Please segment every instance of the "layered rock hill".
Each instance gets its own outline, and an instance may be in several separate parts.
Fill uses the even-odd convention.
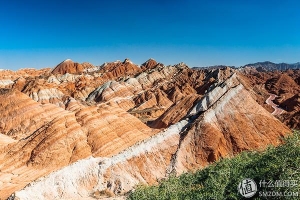
[[[139,66],[134,64],[133,62],[128,59],[125,59],[123,62],[119,61],[112,62],[108,63],[104,63],[100,69],[101,74],[102,73],[106,73],[103,75],[106,76],[109,78],[111,78],[123,76],[136,74],[137,72],[141,71],[140,67]]]
[[[152,58],[148,60],[141,65],[141,67],[143,70],[155,68],[159,63],[158,63],[153,59]]]
[[[259,72],[254,68],[245,68],[240,70],[243,72],[244,81],[248,83],[248,88],[253,92],[257,102],[263,106],[269,111],[273,110],[268,105],[264,103],[266,98],[272,94],[277,95],[274,101],[279,107],[285,111],[279,118],[282,121],[291,128],[300,129],[300,101],[299,97],[300,89],[300,69],[296,70],[274,71]]]
[[[70,59],[66,59],[55,67],[51,72],[53,74],[59,74],[72,73],[79,74],[77,73],[82,73],[84,70],[84,66],[78,63],[74,62]]]
[[[278,95],[298,92],[297,87],[286,88],[282,94],[281,89],[288,86],[285,82],[291,79],[286,77],[276,79],[274,84],[265,83],[276,75],[262,74],[263,79],[257,75],[228,67],[216,69],[194,70],[182,63],[172,66],[166,66],[151,59],[139,66],[128,60],[106,63],[98,68],[88,63],[79,64],[83,67],[76,67],[68,60],[63,62],[53,69],[37,70],[33,75],[4,71],[0,71],[0,76],[3,80],[0,91],[0,199],[10,198],[21,199],[91,199],[124,195],[138,184],[152,184],[174,173],[178,175],[184,172],[202,168],[221,158],[233,156],[245,150],[260,150],[271,144],[278,145],[283,137],[292,131],[282,122],[294,120],[296,117],[289,119],[285,115],[298,109],[299,104],[285,102],[292,110],[278,116],[273,116],[271,109],[263,103],[268,97],[268,89]],[[291,102],[298,101],[299,97],[286,95]],[[290,78],[297,80],[295,73],[291,73]],[[294,124],[285,123],[292,128]]]

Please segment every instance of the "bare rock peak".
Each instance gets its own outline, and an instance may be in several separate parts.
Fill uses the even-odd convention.
[[[153,59],[151,58],[149,59],[141,65],[142,69],[146,70],[147,69],[151,69],[157,66],[159,64]]]
[[[124,61],[125,62],[130,62],[130,59],[129,58],[125,58]]]
[[[62,62],[73,62],[71,59],[67,59]]]
[[[81,73],[85,70],[84,69],[83,65],[80,64],[76,62],[74,62],[70,59],[67,59],[57,65],[52,71],[51,73],[54,74],[67,74],[65,73],[76,74]]]

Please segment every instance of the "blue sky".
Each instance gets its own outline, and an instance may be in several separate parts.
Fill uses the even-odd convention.
[[[150,57],[166,64],[174,64],[180,62],[184,62],[191,66],[204,66],[222,64],[240,66],[248,63],[261,61],[284,62],[292,63],[300,61],[300,15],[299,11],[300,3],[296,0],[242,0],[125,0],[92,0],[88,1],[78,0],[61,0],[43,1],[31,0],[23,1],[12,0],[0,3],[0,68],[11,69],[30,67],[36,68],[53,67],[64,59],[70,58],[75,61],[80,62],[88,61],[95,65],[99,65],[106,61],[122,60],[128,58],[139,65]]]

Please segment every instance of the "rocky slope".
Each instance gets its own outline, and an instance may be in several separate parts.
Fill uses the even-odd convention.
[[[299,116],[300,109],[299,104],[300,106],[299,92],[300,94],[300,85],[299,81],[300,77],[300,70],[290,70],[270,72],[260,72],[253,68],[249,68],[247,69],[240,69],[243,73],[244,81],[248,83],[248,87],[253,93],[258,103],[264,106],[267,110],[271,111],[273,109],[271,107],[264,103],[266,98],[272,94],[276,95],[274,101],[280,108],[284,110],[283,114],[277,117],[287,125],[292,128],[296,129],[300,129],[300,114]]]
[[[38,199],[43,197],[43,195],[56,198],[79,198],[82,196],[92,196],[98,192],[105,194],[123,194],[133,188],[136,184],[143,183],[153,183],[173,172],[179,174],[186,171],[200,168],[220,158],[231,156],[244,150],[255,149],[261,149],[265,147],[269,144],[279,144],[281,135],[282,136],[289,132],[289,129],[267,111],[255,102],[239,81],[235,73],[229,79],[215,86],[213,90],[200,99],[190,113],[188,118],[178,122],[161,132],[132,146],[125,150],[108,158],[91,158],[78,162],[71,166],[56,172],[45,178],[39,180],[23,190],[15,194],[22,199]],[[55,184],[58,180],[62,180],[57,187]],[[69,176],[70,173],[79,175],[74,177]],[[275,127],[268,126],[271,122]],[[82,185],[83,178],[86,182]],[[49,191],[49,186],[54,189]],[[213,92],[216,88],[219,92]]]
[[[233,156],[241,151],[253,149],[262,149],[271,144],[277,145],[290,130],[283,122],[293,128],[295,124],[293,120],[297,120],[298,98],[295,94],[299,85],[296,73],[282,74],[257,73],[229,68],[194,70],[182,63],[172,66],[166,66],[151,59],[139,66],[128,60],[106,63],[98,68],[88,63],[77,64],[69,60],[62,62],[52,70],[48,69],[22,72],[0,71],[0,78],[7,81],[0,81],[0,112],[1,116],[0,129],[0,198],[4,199],[11,195],[18,199],[90,199],[108,196],[123,195],[140,183],[153,184],[172,173],[179,174],[186,171],[202,168],[220,158]],[[272,109],[264,103],[271,92],[278,95],[286,94],[282,99],[278,98],[275,103],[288,105],[292,109],[279,116],[272,116]],[[289,88],[292,79],[295,83]]]
[[[33,100],[28,96],[18,91],[11,91],[7,90],[2,93],[0,102],[1,122],[0,126],[1,136],[5,145],[1,147],[0,196],[5,195],[23,187],[27,184],[39,177],[69,164],[79,159],[85,158],[91,155],[100,156],[108,156],[124,149],[143,139],[147,138],[155,132],[137,119],[120,108],[107,105],[86,107],[75,100],[71,98],[66,100],[66,108],[64,109],[56,105],[48,103],[41,104]],[[35,169],[37,173],[32,173]]]
[[[64,74],[69,73],[73,74],[82,73],[84,70],[84,66],[78,63],[74,62],[70,59],[66,59],[55,67],[51,72],[53,74]]]

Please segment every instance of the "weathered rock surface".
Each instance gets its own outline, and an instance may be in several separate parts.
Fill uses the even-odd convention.
[[[46,104],[42,105],[34,101],[26,95],[16,91],[11,91],[0,96],[0,108],[1,118],[0,131],[1,135],[6,135],[12,139],[6,146],[1,148],[0,161],[0,175],[1,179],[0,186],[0,197],[4,198],[16,190],[20,189],[32,181],[41,176],[45,175],[54,170],[67,165],[79,159],[85,158],[91,154],[90,148],[87,143],[87,138],[73,114],[51,104]]]
[[[189,110],[191,109],[194,104],[194,103],[199,97],[196,95],[188,95],[180,100],[179,102],[167,110],[165,113],[155,120],[151,126],[157,128],[164,128],[168,127],[172,124],[176,123],[186,116],[187,115]]]
[[[107,196],[122,195],[139,183],[154,184],[160,179],[165,178],[172,172],[179,174],[186,171],[199,169],[223,157],[230,157],[244,150],[262,149],[271,144],[277,145],[290,130],[282,122],[293,128],[297,128],[299,123],[299,70],[292,70],[284,72],[260,72],[256,69],[237,70],[230,67],[192,70],[183,63],[172,66],[166,66],[151,59],[139,66],[125,58],[124,62],[119,61],[108,63],[98,67],[88,63],[77,64],[70,60],[64,61],[52,70],[48,69],[24,69],[14,72],[6,70],[0,71],[0,199],[4,199],[15,192],[17,199],[85,199]],[[264,103],[272,92],[279,96],[274,102],[286,110],[282,115],[272,116],[273,108]]]
[[[5,88],[7,86],[14,84],[14,81],[7,79],[5,80],[0,80],[0,86],[1,88]]]
[[[95,156],[100,156],[104,157],[108,156],[113,155],[123,150],[139,141],[149,137],[156,132],[153,131],[139,120],[118,107],[103,104],[98,106],[84,106],[75,100],[70,98],[66,104],[66,110],[75,113],[76,121],[81,125],[82,129],[86,132],[88,143],[91,147],[92,153]]]
[[[84,70],[84,66],[69,59],[66,59],[66,60],[62,62],[53,69],[51,73],[54,74],[64,74],[68,73],[71,74],[75,74],[82,73]]]
[[[269,97],[271,93],[277,95],[274,101],[274,103],[279,105],[280,108],[286,111],[282,116],[278,116],[278,118],[291,128],[300,129],[299,111],[299,107],[297,106],[299,101],[297,97],[300,91],[299,79],[300,77],[300,70],[295,70],[277,71],[269,72],[271,71],[260,72],[252,68],[248,68],[246,71],[244,70],[245,77],[250,84],[250,88],[252,88],[256,97],[258,102],[271,112],[273,109],[264,104],[265,99]]]
[[[141,65],[141,69],[144,70],[155,68],[158,64],[155,60],[151,58],[152,59],[147,60],[146,62]]]
[[[100,70],[101,73],[105,73],[105,76],[109,78],[131,75],[141,72],[141,69],[131,61],[129,59],[125,59],[123,62],[119,61],[112,62],[103,64]]]
[[[51,70],[50,68],[46,68],[38,70],[36,69],[31,69],[27,68],[29,69],[20,69],[16,71],[6,70],[4,70],[0,71],[0,79],[7,79],[14,80],[21,77],[25,78],[28,77],[36,77],[44,75],[49,73]]]
[[[47,103],[41,104],[33,100],[26,95],[18,91],[10,91],[8,90],[1,95],[0,101],[1,125],[0,123],[1,143],[6,146],[1,146],[0,151],[1,171],[0,194],[1,198],[6,197],[16,190],[20,189],[37,178],[68,165],[77,160],[91,155],[98,156],[109,156],[123,150],[137,142],[150,136],[156,132],[153,131],[136,118],[117,107],[105,105],[98,107],[86,107],[75,100],[70,99],[66,101],[66,110],[52,104]],[[36,170],[36,174],[31,172]]]
[[[253,100],[251,96],[247,91],[242,84],[233,85],[233,82],[237,82],[236,77],[232,77],[226,84],[229,89],[224,93],[203,113],[201,109],[197,109],[195,115],[191,116],[189,120],[182,120],[150,138],[146,139],[119,153],[108,158],[91,158],[80,161],[72,165],[54,173],[49,176],[34,183],[30,186],[21,191],[16,193],[16,196],[26,200],[31,198],[40,199],[45,197],[43,196],[54,198],[78,198],[92,194],[98,191],[109,191],[113,194],[123,194],[131,189],[139,183],[150,184],[156,183],[160,179],[165,178],[169,173],[174,172],[178,174],[187,171],[201,168],[223,157],[230,157],[244,150],[258,149],[262,149],[271,144],[276,145],[280,143],[280,138],[290,132],[288,128]],[[78,175],[70,177],[70,173]],[[54,189],[50,191],[45,187]],[[82,183],[83,178],[86,182]]]

